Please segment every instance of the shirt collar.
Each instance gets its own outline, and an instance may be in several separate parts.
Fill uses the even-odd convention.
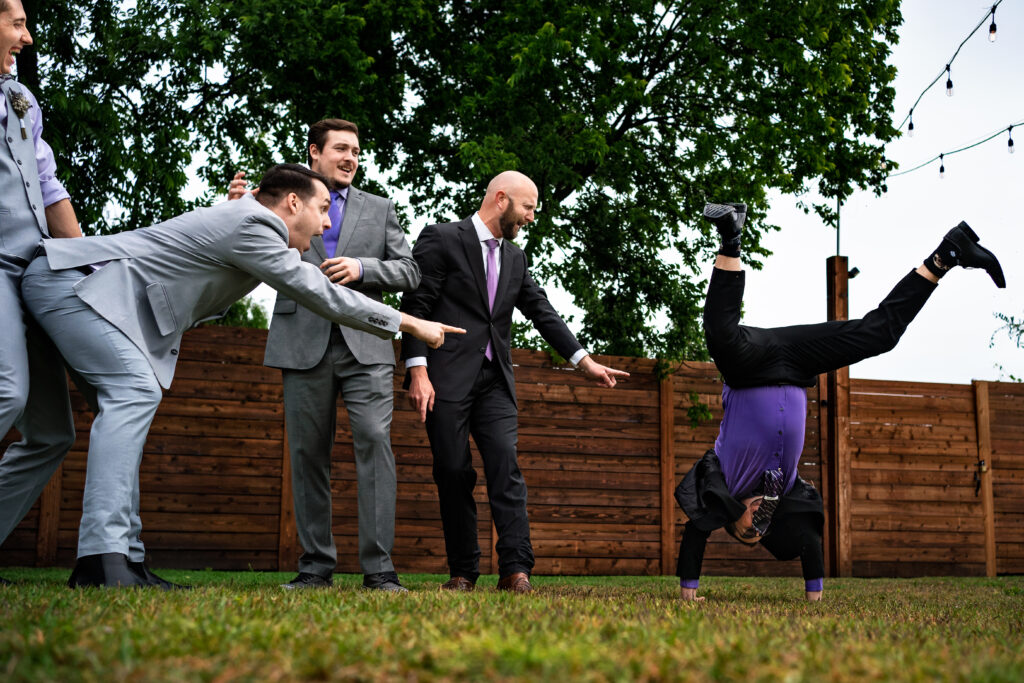
[[[339,190],[332,190],[331,193],[332,200],[337,197],[340,197],[343,201],[347,201],[347,199],[351,186],[347,186]]]
[[[478,213],[474,213],[471,218],[473,224],[479,241],[484,242],[491,239],[495,239],[492,233],[480,218]],[[502,242],[502,238],[498,238],[499,247]]]

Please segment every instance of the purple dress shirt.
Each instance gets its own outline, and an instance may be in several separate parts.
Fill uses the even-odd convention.
[[[41,112],[36,98],[26,87],[19,84],[19,88],[26,94],[31,103],[31,107],[26,115],[31,121],[31,127],[34,143],[40,188],[44,206],[49,206],[63,199],[70,199],[70,195],[59,180],[55,177],[56,167],[54,156],[51,148],[42,138],[42,132],[43,126]],[[0,96],[0,130],[6,128],[7,120],[9,113],[7,98]]]
[[[730,494],[738,500],[750,497],[761,484],[765,470],[780,469],[784,472],[784,493],[793,488],[798,472],[798,465],[804,444],[806,421],[806,389],[797,386],[783,385],[735,389],[726,385],[723,389],[724,415],[715,447]]]

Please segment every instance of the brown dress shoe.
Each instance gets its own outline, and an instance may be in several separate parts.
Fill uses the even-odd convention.
[[[533,591],[533,588],[529,581],[529,576],[525,573],[520,572],[501,578],[496,586],[499,591],[507,591],[515,593],[528,593]]]
[[[454,576],[440,586],[441,590],[468,592],[473,591],[475,587],[475,584],[467,578],[459,576]]]

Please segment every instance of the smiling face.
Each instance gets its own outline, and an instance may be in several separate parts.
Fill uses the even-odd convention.
[[[746,509],[741,517],[727,526],[728,531],[735,538],[744,544],[752,546],[757,544],[761,540],[762,536],[753,526],[753,513],[759,509],[763,500],[763,496],[754,496],[743,500]]]
[[[537,199],[537,192],[535,187],[531,188],[525,186],[518,189],[516,196],[505,193],[498,193],[499,208],[504,202],[504,208],[499,218],[499,226],[502,236],[506,239],[514,239],[522,227],[526,224],[534,221]]]
[[[7,10],[0,12],[0,59],[0,73],[7,74],[11,73],[15,63],[15,56],[25,47],[32,44],[32,38],[27,26],[27,18],[20,0],[6,0]]]
[[[332,189],[341,189],[351,185],[359,165],[359,155],[360,151],[358,137],[354,132],[347,130],[328,130],[322,150],[315,145],[309,146],[310,165],[311,169],[329,178],[333,185]]]
[[[330,196],[326,186],[321,182],[317,181],[313,183],[315,189],[314,194],[305,201],[293,192],[288,196],[287,201],[293,214],[291,221],[286,221],[289,229],[289,247],[298,249],[301,253],[308,250],[313,236],[323,234],[324,230],[330,228],[330,219],[328,215],[328,210],[330,206]]]

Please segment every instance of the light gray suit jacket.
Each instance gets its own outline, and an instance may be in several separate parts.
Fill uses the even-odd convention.
[[[60,270],[109,261],[105,266],[75,284],[76,295],[134,342],[149,359],[161,387],[170,387],[182,334],[198,322],[223,315],[231,304],[251,291],[262,281],[328,319],[388,340],[399,330],[400,314],[395,310],[344,287],[334,286],[316,267],[302,261],[297,250],[288,248],[288,230],[282,219],[248,195],[243,198],[190,212],[153,226],[124,233],[71,240],[44,240],[44,244],[51,269]]]
[[[393,201],[351,187],[335,253],[328,254],[321,236],[314,237],[310,249],[301,257],[304,261],[318,267],[327,258],[338,256],[357,258],[363,266],[363,280],[345,286],[356,290],[377,301],[382,301],[382,291],[412,291],[420,283],[420,271],[397,219]],[[311,368],[321,360],[329,343],[332,322],[310,308],[300,305],[286,293],[279,291],[275,305],[263,363],[269,366],[286,369],[303,370]],[[395,356],[391,341],[343,325],[340,332],[357,362],[365,365],[382,364],[395,365]]]

